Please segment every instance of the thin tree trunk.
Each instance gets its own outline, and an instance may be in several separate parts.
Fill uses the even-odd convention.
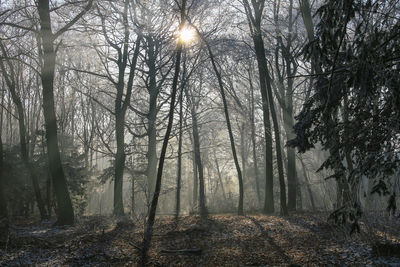
[[[225,190],[222,179],[221,170],[220,171],[218,160],[216,156],[215,149],[214,152],[214,156],[216,164],[217,172],[219,181],[221,185],[221,188],[223,195],[224,200],[226,201],[227,199],[226,195]]]
[[[133,217],[135,213],[135,179],[133,173],[131,175],[131,217]]]
[[[197,164],[196,159],[195,144],[193,140],[193,149],[192,158],[193,176],[193,193],[192,197],[193,205],[193,209],[198,203],[198,190],[199,192],[198,185],[198,181],[201,179],[198,177]],[[193,135],[194,137],[194,132]]]
[[[250,6],[247,0],[245,0],[245,7],[249,16],[251,16],[252,26],[251,25],[253,41],[255,49],[259,72],[260,86],[263,104],[263,106],[269,106],[269,108],[274,126],[275,141],[278,170],[278,175],[280,187],[280,192],[281,212],[283,215],[287,215],[286,198],[286,191],[284,177],[282,158],[280,140],[280,131],[272,93],[271,80],[266,59],[264,44],[261,33],[261,20],[264,3],[262,0],[260,5],[253,5],[256,15],[255,19],[251,13]],[[264,112],[264,121],[266,116]]]
[[[273,120],[274,128],[275,139],[276,151],[278,170],[278,174],[280,186],[280,191],[281,211],[282,215],[287,215],[288,213],[286,203],[286,191],[284,177],[283,164],[281,150],[280,137],[280,133],[279,126],[275,109],[271,86],[270,81],[269,74],[267,71],[267,88],[272,120]]]
[[[193,140],[194,144],[194,156],[196,164],[196,168],[198,173],[199,191],[199,199],[196,198],[196,201],[199,201],[200,214],[203,218],[207,216],[207,212],[205,195],[204,174],[204,170],[201,158],[199,133],[197,120],[197,116],[195,108],[193,95],[190,95],[188,88],[186,86],[185,91],[188,102],[190,102],[192,119]],[[196,192],[197,194],[197,188],[195,188]],[[197,183],[194,184],[197,185]]]
[[[269,213],[274,211],[274,207],[271,205],[274,203],[273,198],[273,182],[272,147],[272,139],[271,126],[269,118],[269,114],[270,110],[272,115],[271,101],[269,101],[269,96],[267,88],[267,80],[265,76],[268,70],[266,69],[267,63],[265,57],[264,43],[261,36],[261,32],[253,37],[254,46],[256,51],[257,60],[259,72],[260,86],[261,93],[263,105],[264,125],[265,130],[266,148],[266,188],[266,194],[265,198],[264,212]],[[280,153],[280,147],[277,148],[278,153]]]
[[[238,176],[239,192],[238,215],[244,215],[243,206],[244,193],[243,182],[242,174],[237,155],[235,145],[231,124],[230,119],[225,93],[223,86],[223,83],[221,75],[216,65],[214,57],[211,48],[208,43],[202,35],[202,38],[205,43],[207,47],[208,51],[214,71],[217,77],[218,82],[221,96],[223,103],[224,111],[230,142],[233,157],[236,169]],[[201,36],[200,32],[198,31],[199,36]]]
[[[255,183],[256,187],[257,197],[259,204],[261,204],[261,198],[259,182],[259,176],[258,163],[256,153],[256,146],[255,121],[255,117],[254,96],[254,89],[253,84],[251,80],[251,76],[249,71],[250,90],[251,92],[251,112],[250,116],[251,124],[251,134],[252,148],[252,152],[255,176]]]
[[[162,147],[157,174],[155,189],[149,213],[149,216],[147,221],[145,234],[144,234],[141,257],[141,265],[144,266],[146,265],[148,256],[148,251],[150,247],[151,240],[153,233],[153,229],[158,201],[161,189],[162,176],[164,164],[165,157],[169,139],[172,127],[176,96],[179,75],[181,58],[182,50],[182,40],[179,38],[176,50],[175,70],[172,87],[171,101],[170,105],[167,128]],[[179,26],[179,32],[184,28],[185,21],[186,0],[182,0],[181,11],[181,22]]]
[[[242,181],[245,181],[246,179],[246,158],[247,160],[246,150],[245,145],[246,147],[245,135],[246,131],[245,130],[246,124],[247,123],[243,122],[240,128],[240,149],[242,169]]]
[[[10,77],[7,74],[3,61],[0,61],[0,66],[1,70],[5,73],[4,77],[7,85],[11,94],[13,102],[17,110],[18,116],[19,131],[20,143],[20,150],[23,162],[30,175],[38,208],[40,212],[41,217],[42,221],[48,217],[45,208],[43,200],[41,194],[39,184],[36,173],[34,167],[30,161],[28,151],[27,149],[28,145],[26,141],[26,137],[27,131],[25,123],[25,117],[21,100],[16,91],[16,84],[15,80],[16,78],[13,66],[10,62],[8,62]],[[4,55],[7,53],[2,43],[0,43],[1,49]]]
[[[180,105],[179,110],[179,126],[178,147],[178,153],[177,174],[177,179],[176,200],[175,215],[175,219],[177,222],[179,216],[180,210],[180,203],[181,185],[182,165],[182,136],[183,110],[183,86],[180,93],[179,101]],[[185,69],[184,72],[185,74]],[[184,80],[184,75],[183,78]]]
[[[2,139],[3,121],[3,117],[4,97],[4,91],[2,91],[2,97],[0,115],[0,219],[6,218],[6,222],[7,224],[8,213],[6,199],[4,193],[5,184],[4,183],[4,176],[3,169],[4,171],[3,154],[3,144]]]
[[[192,194],[189,198],[189,200],[191,196],[191,212],[194,213],[198,200],[198,181],[197,164],[195,158],[195,147],[193,137],[194,136],[193,131],[189,136],[190,141],[192,148],[191,158],[192,162],[192,169],[193,175],[192,179],[193,185],[192,190]],[[185,90],[188,106],[190,106],[190,102]],[[186,120],[185,123],[186,127],[188,127],[188,125],[186,125]],[[192,130],[193,128],[193,123],[192,125]]]
[[[252,14],[250,6],[247,0],[245,0],[244,3],[251,33],[253,38],[254,47],[255,47],[259,76],[260,86],[260,90],[262,98],[262,103],[263,117],[265,141],[265,172],[266,177],[265,190],[264,213],[274,213],[273,180],[273,163],[272,140],[272,136],[270,118],[270,112],[265,74],[268,70],[264,68],[267,66],[266,62],[263,64],[265,60],[265,53],[263,41],[262,39],[260,25],[261,21],[262,9],[255,11],[257,18],[255,18]],[[259,4],[265,5],[262,0]],[[253,30],[253,26],[257,28]]]
[[[291,54],[292,43],[293,37],[292,38],[293,26],[293,0],[289,0],[288,19],[288,33],[285,39],[287,43],[284,45],[279,28],[278,16],[280,7],[278,2],[274,2],[274,18],[276,26],[277,43],[275,53],[275,60],[281,95],[281,101],[280,103],[282,108],[284,128],[286,133],[287,140],[291,140],[295,137],[293,131],[294,122],[293,115],[293,86],[294,78],[287,78],[287,86],[284,86],[284,81],[286,78],[282,76],[282,72],[280,71],[278,62],[279,58],[279,50],[281,50],[282,57],[286,64],[286,75],[290,77],[294,76],[297,70],[296,64]],[[296,163],[295,150],[291,147],[287,147],[287,168],[288,190],[288,209],[292,211],[296,210],[297,188],[297,180]]]

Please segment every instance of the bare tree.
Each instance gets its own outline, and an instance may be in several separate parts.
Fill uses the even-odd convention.
[[[74,223],[74,212],[69,194],[65,176],[62,166],[57,133],[57,126],[54,102],[54,75],[56,60],[55,40],[77,22],[91,7],[93,0],[89,0],[87,6],[77,15],[61,28],[57,32],[53,33],[50,12],[50,0],[39,0],[37,6],[39,17],[40,31],[39,29],[40,44],[38,44],[42,60],[41,74],[43,102],[43,112],[45,120],[46,138],[50,172],[52,177],[58,205],[58,218],[56,224],[61,225]]]
[[[125,160],[126,156],[125,151],[125,118],[127,110],[130,105],[136,67],[140,51],[140,46],[142,39],[142,35],[138,32],[132,57],[129,62],[130,51],[129,44],[131,33],[129,29],[130,27],[128,17],[130,1],[126,0],[123,3],[122,11],[118,11],[118,7],[113,3],[109,3],[112,9],[117,11],[117,13],[121,16],[122,26],[122,40],[113,41],[107,30],[106,16],[102,14],[100,8],[96,8],[102,21],[101,25],[103,35],[109,46],[117,52],[117,58],[113,61],[117,64],[118,72],[116,81],[110,74],[111,72],[107,67],[108,79],[113,83],[116,90],[116,95],[114,103],[115,128],[116,144],[116,151],[114,163],[114,208],[113,213],[117,216],[124,216],[124,211],[122,194],[123,184],[123,177],[125,166]],[[127,69],[129,69],[129,75],[127,83],[125,81],[125,74]]]
[[[260,86],[263,104],[264,120],[265,122],[267,116],[269,116],[266,111],[266,106],[269,105],[268,107],[274,124],[274,130],[277,160],[280,189],[280,193],[281,211],[283,215],[287,215],[286,196],[286,192],[284,176],[280,138],[280,132],[272,91],[271,79],[266,58],[264,44],[261,27],[262,15],[264,8],[265,0],[252,1],[252,9],[248,1],[249,0],[244,0],[244,5],[248,19],[251,33],[256,53],[259,72]],[[268,126],[268,123],[264,122],[264,124]],[[266,134],[266,141],[267,139],[267,133]]]
[[[199,36],[201,37],[205,44],[213,67],[213,69],[217,78],[221,96],[223,102],[224,112],[225,117],[229,136],[232,153],[236,169],[238,176],[239,192],[238,215],[244,215],[243,206],[244,193],[242,173],[236,151],[235,143],[233,135],[231,123],[228,108],[222,77],[219,70],[210,46],[207,41],[197,28],[195,28]]]
[[[175,67],[172,88],[169,113],[168,118],[168,123],[162,147],[157,174],[155,189],[150,209],[143,240],[141,255],[141,263],[143,266],[147,263],[148,251],[151,243],[151,239],[153,234],[153,229],[157,206],[160,193],[161,189],[161,184],[164,164],[166,152],[171,131],[173,122],[174,113],[176,96],[177,90],[181,59],[183,41],[181,37],[178,40],[176,50]],[[181,32],[185,24],[186,8],[186,0],[182,0],[181,4],[179,5],[180,11],[180,22],[179,26],[178,31]]]
[[[19,133],[20,143],[20,150],[22,157],[24,163],[30,175],[35,195],[38,208],[42,219],[46,219],[48,217],[41,194],[38,180],[37,176],[36,171],[30,159],[28,149],[28,144],[26,139],[27,133],[27,129],[25,121],[24,109],[21,101],[20,96],[17,91],[17,84],[16,79],[17,79],[13,64],[12,63],[2,42],[0,42],[0,48],[8,66],[7,70],[3,60],[0,60],[0,68],[3,73],[3,77],[5,80],[18,114]]]

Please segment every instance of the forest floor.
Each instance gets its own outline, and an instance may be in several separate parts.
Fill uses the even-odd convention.
[[[232,214],[210,215],[208,219],[202,221],[198,216],[183,216],[177,225],[171,216],[159,216],[156,222],[150,253],[150,266],[276,266],[293,264],[303,266],[337,265],[342,266],[400,266],[400,219],[375,214],[367,216],[360,222],[361,233],[349,236],[349,229],[327,222],[328,213],[295,213],[288,217],[273,215],[257,215],[237,216]],[[42,223],[23,220],[13,223],[7,236],[0,236],[0,266],[137,266],[143,232],[143,224],[127,220],[117,223],[115,219],[108,217],[91,216],[80,219],[76,225],[71,227],[57,228],[52,227],[50,222]]]

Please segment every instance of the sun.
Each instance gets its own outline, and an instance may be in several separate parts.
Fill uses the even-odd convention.
[[[185,43],[189,43],[195,39],[196,33],[194,29],[193,28],[185,27],[179,32],[179,37],[182,42]]]

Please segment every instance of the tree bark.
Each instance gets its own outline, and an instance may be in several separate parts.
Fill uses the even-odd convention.
[[[255,115],[254,94],[254,89],[253,84],[251,80],[251,76],[249,71],[250,90],[251,92],[251,112],[250,114],[251,132],[252,152],[254,169],[255,173],[255,183],[256,187],[257,197],[259,204],[261,204],[261,198],[259,182],[259,174],[257,157],[256,152],[256,138],[255,129],[256,131],[255,124]]]
[[[159,163],[156,182],[155,189],[149,213],[149,216],[147,221],[145,234],[144,234],[141,257],[141,265],[144,266],[146,265],[148,256],[148,251],[150,247],[151,240],[153,233],[153,229],[158,201],[161,189],[162,176],[164,164],[165,157],[169,139],[172,127],[176,96],[179,75],[181,58],[182,50],[182,40],[179,38],[176,49],[175,70],[172,87],[171,100],[169,112],[168,121],[166,132],[163,142]],[[182,0],[181,9],[181,21],[179,27],[179,31],[181,31],[185,24],[186,0]]]
[[[287,215],[286,197],[286,191],[281,150],[280,137],[280,133],[274,101],[272,93],[271,80],[266,59],[264,44],[261,33],[261,21],[264,4],[264,0],[262,0],[257,3],[253,1],[253,5],[255,16],[252,15],[249,3],[245,0],[245,7],[250,20],[252,24],[251,25],[253,41],[255,48],[259,72],[260,86],[263,104],[263,106],[267,106],[269,103],[269,108],[274,126],[275,141],[278,170],[278,175],[280,187],[280,192],[281,212],[283,215]],[[264,115],[264,121],[265,119],[265,113]]]
[[[194,156],[198,175],[199,199],[196,198],[196,202],[199,201],[200,214],[203,218],[207,216],[207,212],[205,195],[204,174],[204,170],[201,158],[200,143],[199,131],[198,127],[197,116],[195,108],[194,100],[193,95],[191,95],[188,88],[186,86],[185,91],[188,102],[190,102],[192,119],[193,143],[194,141]],[[197,188],[195,189],[197,194]],[[197,183],[194,184],[197,185]]]
[[[248,16],[249,26],[253,37],[253,41],[255,48],[259,74],[260,88],[262,99],[263,121],[264,125],[265,145],[265,172],[266,177],[265,188],[264,213],[273,213],[275,209],[274,208],[273,183],[273,163],[272,140],[272,136],[270,118],[270,109],[268,101],[268,96],[265,75],[266,71],[265,66],[267,66],[266,62],[264,46],[261,34],[260,24],[261,20],[262,10],[255,12],[257,15],[257,22],[251,12],[250,6],[247,0],[244,1],[247,18]],[[254,30],[253,26],[259,26]],[[259,3],[263,5],[263,2]],[[265,64],[261,64],[264,62],[265,60]]]
[[[156,175],[157,165],[157,149],[156,130],[157,104],[157,100],[159,93],[159,89],[156,83],[156,58],[154,46],[154,41],[152,36],[148,36],[150,37],[146,37],[147,43],[148,59],[147,63],[149,70],[149,86],[148,90],[150,99],[149,104],[149,110],[147,115],[148,125],[148,150],[147,155],[148,163],[146,173],[147,173],[149,197],[151,196],[154,191],[154,187]]]
[[[293,36],[292,37],[293,27],[293,0],[290,0],[288,12],[289,17],[288,20],[288,33],[286,38],[286,46],[284,46],[282,38],[278,29],[278,19],[277,15],[279,12],[279,6],[275,6],[275,20],[277,31],[277,54],[279,47],[281,48],[282,56],[286,64],[286,75],[290,77],[294,76],[297,70],[296,63],[291,55]],[[284,81],[285,77],[280,76],[281,72],[278,72],[279,76],[279,82],[282,89],[281,96],[284,102],[281,106],[282,108],[284,128],[286,133],[287,140],[294,139],[295,136],[293,130],[294,123],[293,112],[293,88],[294,78],[287,78],[287,84],[285,88]],[[287,146],[287,168],[288,190],[288,210],[292,211],[296,210],[297,190],[297,181],[296,160],[294,148]],[[276,56],[276,65],[278,69],[278,56]]]
[[[140,45],[142,37],[139,33],[135,43],[135,48],[132,56],[128,80],[126,87],[125,99],[123,98],[125,85],[125,81],[124,79],[128,61],[128,46],[129,36],[128,13],[129,1],[125,0],[124,5],[124,10],[122,14],[122,17],[125,29],[124,36],[124,43],[122,49],[119,48],[118,65],[118,82],[116,86],[117,92],[115,102],[115,128],[117,148],[114,166],[114,207],[113,214],[116,216],[124,216],[123,195],[123,177],[125,166],[125,117],[127,109],[130,104],[130,100],[132,93],[133,81],[135,76],[135,72],[137,61],[140,51]]]
[[[183,113],[183,85],[182,83],[182,88],[180,93],[179,102],[180,105],[179,110],[179,125],[178,146],[178,152],[177,173],[177,180],[176,199],[175,216],[175,220],[177,221],[179,217],[181,201],[180,202],[181,186],[182,165],[182,139],[183,131],[182,133]],[[185,69],[184,67],[183,74],[184,72],[183,78],[184,80],[185,76]]]
[[[211,48],[208,43],[202,35],[202,38],[206,45],[214,71],[217,77],[219,87],[221,96],[223,103],[224,113],[226,121],[230,142],[233,157],[236,169],[238,176],[239,192],[238,215],[244,215],[243,206],[244,198],[244,194],[243,181],[242,174],[237,155],[235,145],[230,119],[226,98],[221,75],[216,65],[214,57]],[[201,37],[199,30],[198,33]]]
[[[42,43],[43,57],[43,64],[41,69],[41,73],[43,102],[43,112],[45,120],[45,124],[47,147],[49,166],[57,201],[58,211],[57,225],[66,225],[74,223],[74,213],[71,200],[69,194],[65,175],[62,166],[57,133],[57,126],[54,101],[54,75],[56,55],[53,45],[54,37],[51,27],[50,11],[49,6],[49,0],[39,0],[38,5],[40,29],[40,35]]]

